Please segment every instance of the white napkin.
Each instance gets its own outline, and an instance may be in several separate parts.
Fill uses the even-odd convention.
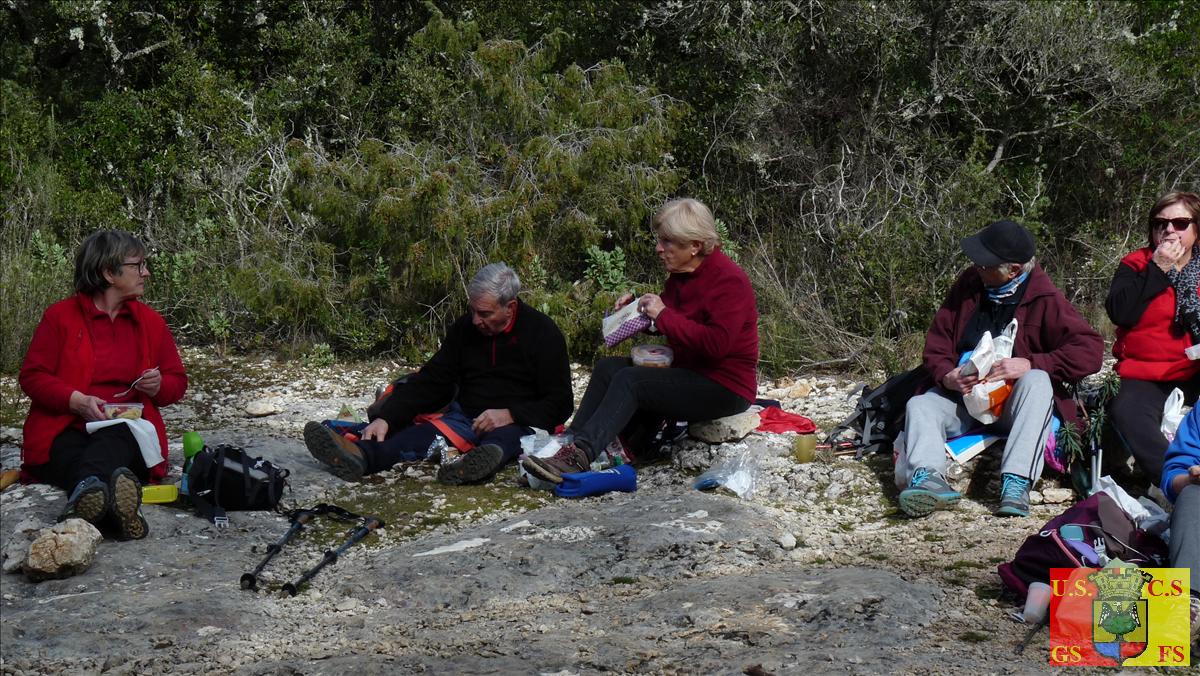
[[[117,424],[128,424],[133,435],[137,441],[147,469],[166,461],[162,458],[160,441],[154,425],[145,419],[129,419],[121,418],[85,423],[86,431],[90,434],[100,429]]]

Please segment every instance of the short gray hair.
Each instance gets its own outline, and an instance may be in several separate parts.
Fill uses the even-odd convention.
[[[488,264],[478,271],[468,286],[468,297],[473,300],[478,299],[486,295],[493,295],[500,305],[504,305],[517,298],[521,288],[520,281],[515,271],[502,262]]]
[[[74,276],[74,285],[77,292],[93,295],[104,291],[110,284],[104,275],[106,271],[118,276],[122,263],[129,257],[145,257],[146,247],[140,240],[128,232],[117,230],[105,230],[93,233],[86,238],[80,246],[76,254]]]

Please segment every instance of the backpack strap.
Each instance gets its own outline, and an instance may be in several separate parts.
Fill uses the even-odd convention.
[[[225,446],[219,446],[213,450],[212,461],[207,468],[199,485],[212,485],[213,489],[202,492],[212,494],[211,501],[199,492],[193,491],[190,496],[198,514],[211,522],[219,529],[227,529],[229,521],[225,511],[220,505],[220,474],[223,469],[225,456]]]

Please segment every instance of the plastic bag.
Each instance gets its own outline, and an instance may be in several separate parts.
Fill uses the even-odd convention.
[[[522,457],[527,456],[542,458],[551,457],[564,445],[573,441],[573,434],[551,435],[543,430],[535,428],[535,434],[521,437]],[[519,476],[525,477],[531,487],[538,490],[553,491],[556,484],[541,479],[527,472],[520,462],[517,463]]]
[[[696,478],[692,487],[699,490],[708,490],[724,487],[743,499],[749,499],[753,494],[758,483],[759,457],[749,448],[744,448],[720,464],[711,468]]]
[[[977,374],[981,379],[986,377],[997,361],[1011,357],[1017,329],[1017,320],[1013,319],[998,338],[993,340],[989,331],[984,333],[961,373],[965,375]],[[1012,386],[1005,381],[990,381],[977,384],[964,397],[964,404],[971,416],[985,424],[992,424],[999,420],[1004,405],[1012,391]]]
[[[1184,417],[1183,407],[1184,399],[1183,392],[1178,388],[1174,388],[1168,397],[1164,405],[1162,420],[1160,424],[1160,431],[1170,443],[1174,440],[1176,432]]]

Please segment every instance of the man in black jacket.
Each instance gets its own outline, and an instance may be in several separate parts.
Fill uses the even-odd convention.
[[[438,480],[452,484],[473,483],[486,480],[520,453],[520,437],[532,433],[531,426],[554,431],[574,410],[565,339],[552,319],[517,299],[521,284],[515,272],[502,262],[483,267],[468,284],[469,310],[450,327],[437,353],[415,375],[397,386],[378,407],[378,415],[362,430],[360,442],[353,442],[317,422],[308,422],[304,432],[306,445],[313,456],[330,467],[331,472],[348,481],[357,481],[365,474],[388,470],[397,462],[423,460],[439,435],[461,454],[439,468]]]

